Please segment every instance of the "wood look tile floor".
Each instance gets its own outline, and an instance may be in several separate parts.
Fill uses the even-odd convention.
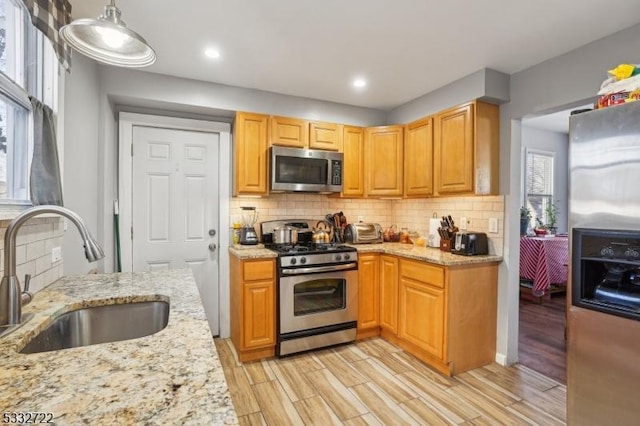
[[[380,338],[373,338],[346,345],[285,357],[244,364],[238,362],[232,342],[228,339],[215,339],[216,345],[240,425],[446,425],[566,425],[566,386],[521,365],[506,367],[493,364],[449,378],[436,372],[400,348]]]

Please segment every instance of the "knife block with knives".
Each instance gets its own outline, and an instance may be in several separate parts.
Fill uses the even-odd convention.
[[[456,227],[451,215],[446,216],[442,216],[441,226],[438,230],[440,237],[440,250],[443,251],[450,252],[453,246],[455,237],[455,233],[459,231],[458,227]]]

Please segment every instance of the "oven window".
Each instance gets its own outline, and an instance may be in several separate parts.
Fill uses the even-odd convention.
[[[304,158],[285,156],[276,156],[276,172],[275,181],[281,183],[296,183],[317,184],[326,185],[328,178],[328,163],[326,159]]]
[[[294,286],[294,316],[300,316],[320,312],[340,310],[346,308],[346,280],[337,278],[327,278],[329,279],[309,280]]]

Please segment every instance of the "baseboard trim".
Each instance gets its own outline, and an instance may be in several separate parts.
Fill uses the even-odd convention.
[[[495,360],[495,362],[503,366],[508,366],[507,361],[507,356],[500,353],[496,353]]]

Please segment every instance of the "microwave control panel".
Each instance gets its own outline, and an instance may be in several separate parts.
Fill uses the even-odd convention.
[[[342,161],[338,160],[331,160],[332,165],[331,170],[332,170],[331,183],[333,185],[341,185],[342,183]]]

